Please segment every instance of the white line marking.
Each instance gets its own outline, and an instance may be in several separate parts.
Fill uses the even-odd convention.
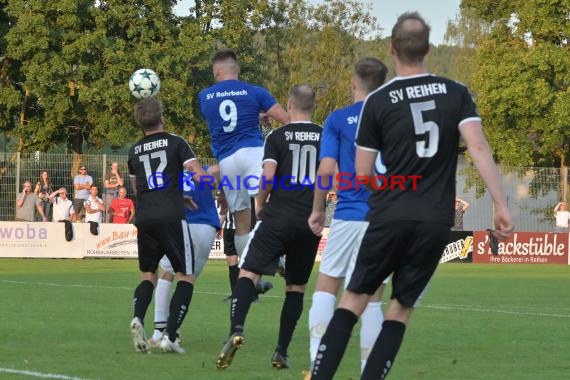
[[[0,282],[5,283],[11,284],[34,285],[49,286],[54,287],[77,288],[91,288],[112,289],[116,289],[133,290],[134,288],[118,286],[106,286],[96,285],[74,284],[63,284],[53,283],[31,282],[26,281],[4,280],[0,280]]]
[[[422,304],[419,308],[424,308],[440,310],[456,310],[476,312],[489,313],[509,314],[514,315],[538,317],[566,318],[570,318],[570,314],[547,313],[541,312],[523,311],[519,311],[496,309],[491,308],[487,306],[471,305],[437,304],[430,305]],[[0,280],[0,283],[30,285],[35,285],[70,288],[90,288],[111,289],[134,290],[130,287],[118,286],[85,285],[87,284],[68,284],[48,283],[8,280]],[[216,295],[223,296],[228,294],[224,292],[216,292],[195,290],[194,293],[210,295]],[[262,298],[282,298],[282,295],[269,295],[265,294]],[[555,309],[547,307],[542,308],[536,308],[539,310],[567,310],[564,308]],[[305,297],[305,300],[311,300],[311,297]],[[522,306],[519,308],[526,308],[528,307]]]
[[[495,309],[491,309],[479,306],[475,307],[470,307],[454,305],[422,305],[422,307],[427,308],[443,310],[455,310],[468,311],[488,313],[492,313],[509,314],[523,316],[553,317],[558,318],[570,318],[570,315],[560,314],[543,313],[537,312],[524,312],[514,311]]]
[[[14,374],[30,376],[44,378],[58,379],[67,380],[87,380],[87,379],[76,377],[69,376],[58,374],[43,373],[25,370],[20,370],[9,368],[4,368],[0,367],[0,373],[4,372],[5,373],[10,373]]]

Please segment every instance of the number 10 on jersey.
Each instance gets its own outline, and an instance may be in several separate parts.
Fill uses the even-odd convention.
[[[317,152],[316,146],[311,145],[289,144],[289,148],[292,152],[292,159],[291,176],[296,179],[296,182],[300,184],[302,183],[306,184],[306,178],[309,178],[311,184],[315,184],[316,174]]]

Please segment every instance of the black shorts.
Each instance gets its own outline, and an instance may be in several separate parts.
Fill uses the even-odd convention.
[[[250,231],[252,231],[254,229],[257,222],[257,218],[255,208],[255,198],[253,197],[251,197],[251,208],[250,206],[251,214]]]
[[[142,223],[137,224],[138,231],[137,236],[139,267],[140,271],[145,272],[156,272],[161,258],[165,255],[169,258],[174,272],[189,275],[194,274],[194,258],[190,234],[186,220],[181,220],[177,222],[164,222]]]
[[[236,256],[237,254],[237,250],[236,250],[234,241],[235,231],[234,229],[224,229],[223,232],[224,254],[227,256]]]
[[[241,268],[260,275],[275,275],[276,268],[279,257],[287,254],[286,285],[303,285],[307,283],[314,265],[320,237],[315,235],[306,227],[301,227],[277,225],[273,225],[267,222],[258,222],[251,238],[245,250]]]
[[[393,273],[392,282],[392,299],[396,299],[404,306],[412,307],[427,285],[437,266],[449,239],[450,231],[449,225],[426,222],[398,221],[384,222],[377,222],[371,221],[362,241],[356,262],[355,268],[349,283],[347,289],[358,294],[373,294],[381,284],[386,277]]]

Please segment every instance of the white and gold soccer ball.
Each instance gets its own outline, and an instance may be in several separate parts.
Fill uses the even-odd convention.
[[[129,80],[129,88],[133,96],[138,99],[157,95],[160,89],[160,79],[158,75],[154,71],[150,69],[143,68],[135,71],[131,76]]]

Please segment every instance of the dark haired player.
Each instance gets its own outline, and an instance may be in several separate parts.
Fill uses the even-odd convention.
[[[135,350],[139,352],[150,352],[144,329],[144,318],[151,300],[157,277],[156,271],[160,260],[165,253],[168,257],[178,280],[176,288],[170,303],[167,325],[168,342],[163,349],[172,352],[184,352],[176,340],[176,332],[182,323],[187,312],[193,294],[194,270],[194,261],[189,231],[184,212],[185,203],[179,178],[185,167],[190,172],[196,173],[193,178],[199,181],[201,176],[206,174],[202,169],[188,143],[181,137],[164,131],[163,105],[155,96],[139,100],[134,107],[134,118],[143,131],[145,136],[130,148],[128,162],[131,185],[137,199],[136,206],[136,219],[139,268],[142,280],[135,290],[133,298],[134,314],[130,326]]]
[[[240,69],[235,51],[225,48],[216,52],[212,59],[213,73],[216,83],[200,92],[199,97],[200,110],[208,125],[212,143],[212,149],[219,164],[223,178],[232,184],[227,186],[222,183],[230,212],[234,214],[235,222],[235,233],[234,240],[237,253],[240,257],[249,238],[251,220],[250,211],[250,198],[255,196],[257,183],[250,182],[248,187],[240,181],[249,176],[259,177],[262,170],[263,146],[262,133],[259,127],[260,112],[283,124],[289,121],[289,116],[266,89],[239,80]]]
[[[450,229],[454,222],[455,178],[459,135],[465,140],[469,152],[494,201],[495,236],[506,239],[514,230],[498,171],[482,129],[481,120],[468,90],[456,82],[428,74],[422,61],[429,50],[429,27],[418,12],[402,14],[392,30],[391,53],[395,59],[397,76],[367,97],[360,117],[356,140],[357,149],[355,166],[357,175],[371,178],[374,174],[374,164],[379,150],[387,170],[386,176],[422,176],[417,182],[417,190],[404,190],[412,188],[410,181],[389,191],[373,191],[370,200],[369,225],[362,242],[350,282],[321,341],[312,373],[312,380],[332,379],[341,360],[352,330],[370,297],[386,277],[392,273],[392,293],[381,331],[370,354],[361,379],[384,379],[392,367],[416,301],[434,273],[448,240]]]
[[[262,274],[275,275],[275,265],[271,266],[280,256],[287,255],[287,264],[285,296],[281,314],[278,343],[272,358],[272,365],[276,368],[289,368],[287,353],[296,325],[302,313],[304,292],[313,266],[320,238],[312,233],[306,222],[312,208],[314,187],[309,185],[315,182],[322,128],[310,121],[315,107],[315,94],[309,85],[297,85],[290,90],[287,109],[291,119],[290,123],[271,132],[265,142],[262,179],[259,184],[260,189],[256,199],[256,211],[261,220],[257,223],[247,247],[240,261],[240,271],[231,305],[231,323],[230,336],[218,357],[217,368],[222,369],[229,367],[238,348],[244,344],[244,325],[255,291],[255,284]],[[266,271],[267,267],[272,267],[272,273]]]

